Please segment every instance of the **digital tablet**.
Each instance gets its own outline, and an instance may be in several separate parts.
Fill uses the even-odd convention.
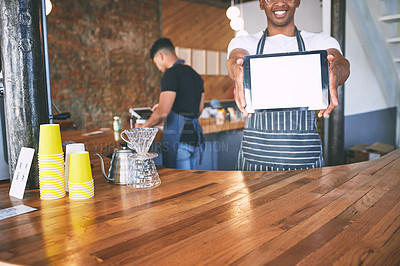
[[[148,119],[151,115],[153,113],[151,108],[147,107],[143,107],[139,108],[130,108],[129,110],[130,114],[136,118],[136,119],[140,119],[140,118],[144,119]]]
[[[326,50],[318,50],[314,51],[283,53],[245,56],[243,66],[244,83],[246,106],[245,110],[249,113],[272,111],[306,110],[325,110],[329,105],[329,64]]]

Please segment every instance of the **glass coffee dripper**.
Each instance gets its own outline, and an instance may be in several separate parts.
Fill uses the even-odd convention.
[[[121,137],[127,144],[129,148],[137,152],[127,157],[131,159],[130,168],[129,180],[127,186],[134,188],[143,189],[147,189],[156,187],[160,185],[161,181],[157,172],[153,159],[159,156],[155,153],[148,152],[148,151],[158,131],[158,128],[131,128],[121,132]],[[124,136],[124,133],[127,137],[127,140]]]

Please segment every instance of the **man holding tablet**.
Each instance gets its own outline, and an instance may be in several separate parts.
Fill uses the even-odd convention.
[[[329,66],[329,80],[330,104],[326,110],[322,110],[318,113],[319,117],[327,117],[338,104],[337,95],[337,87],[345,82],[350,74],[349,63],[342,55],[338,42],[327,34],[299,31],[296,27],[294,21],[294,14],[300,4],[301,0],[259,0],[261,9],[265,12],[267,18],[268,26],[265,31],[253,35],[236,37],[230,43],[228,47],[228,58],[227,66],[229,74],[235,84],[235,100],[238,107],[243,114],[248,117],[247,119],[238,160],[238,169],[253,171],[271,171],[290,170],[314,168],[323,166],[322,147],[316,124],[315,110],[279,110],[250,113],[246,111],[246,102],[243,81],[243,56],[292,52],[300,52],[320,50],[327,50]],[[290,72],[285,72],[281,77],[291,79]],[[271,89],[279,90],[279,82]],[[268,73],[265,73],[265,80],[268,81]]]

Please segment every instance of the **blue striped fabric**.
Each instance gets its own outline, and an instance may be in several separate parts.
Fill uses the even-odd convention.
[[[317,129],[315,111],[288,111],[286,112],[275,112],[255,113],[252,117],[247,119],[241,148],[238,160],[238,169],[252,171],[270,171],[291,170],[315,168],[324,166],[321,141]]]
[[[322,144],[317,129],[315,111],[286,111],[282,112],[268,112],[256,113],[246,120],[243,138],[239,154],[237,168],[244,171],[272,171],[291,170],[315,168],[324,166],[322,154]],[[265,39],[268,35],[268,27],[259,41],[257,48],[257,54],[263,54],[264,50]],[[296,27],[295,27],[297,43],[299,47],[299,51],[306,51],[304,41]]]

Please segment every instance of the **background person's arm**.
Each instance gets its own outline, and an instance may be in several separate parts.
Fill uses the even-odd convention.
[[[176,92],[172,91],[164,91],[160,93],[160,98],[157,107],[153,108],[153,110],[154,110],[152,114],[144,124],[137,124],[134,126],[138,128],[141,127],[152,127],[161,123],[169,114],[171,110],[175,100],[176,96]]]
[[[327,118],[329,115],[338,104],[337,88],[345,82],[348,78],[350,74],[350,62],[336,49],[332,48],[327,50],[328,51],[329,71],[329,81],[330,85],[329,86],[331,101],[329,106],[326,110],[322,110],[318,113],[318,117],[322,117]]]
[[[201,99],[199,107],[199,114],[201,115],[202,112],[204,108],[205,97],[205,93],[203,92],[201,95]]]

